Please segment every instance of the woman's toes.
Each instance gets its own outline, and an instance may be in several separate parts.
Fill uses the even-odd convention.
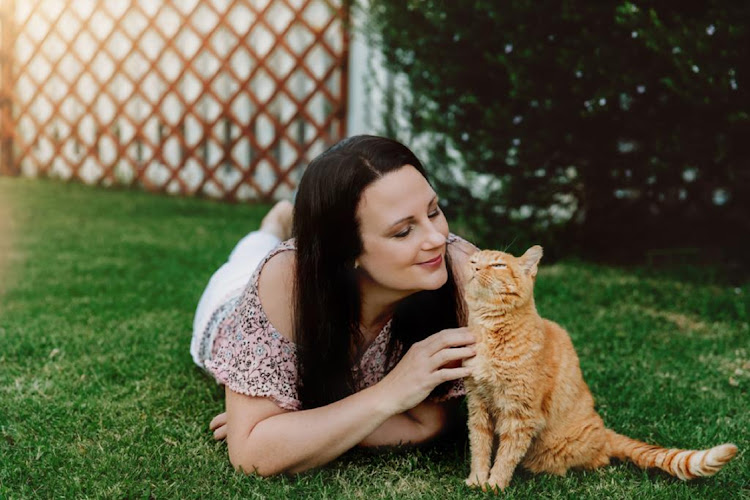
[[[282,200],[275,204],[262,220],[260,230],[276,235],[279,239],[284,240],[288,239],[291,235],[293,212],[293,206],[288,200]]]

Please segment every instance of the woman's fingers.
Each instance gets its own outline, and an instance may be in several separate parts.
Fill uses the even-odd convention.
[[[438,367],[440,367],[452,361],[457,361],[472,357],[476,354],[476,348],[472,346],[465,347],[447,348],[437,352],[433,357]]]
[[[221,425],[213,431],[213,436],[215,440],[222,440],[226,439],[227,435],[227,425]]]
[[[228,413],[224,412],[217,415],[213,418],[209,424],[209,429],[214,431],[218,428],[226,425],[227,421],[227,414]]]
[[[444,330],[433,335],[425,339],[425,347],[428,351],[428,355],[432,355],[448,347],[460,347],[474,344],[476,341],[475,337],[467,327]]]
[[[388,387],[388,393],[394,397],[394,407],[397,413],[408,410],[424,400],[436,386],[445,381],[458,379],[471,375],[471,368],[461,366],[463,360],[471,358],[476,354],[474,349],[475,337],[467,327],[440,331],[413,345],[399,362],[380,383]]]
[[[458,379],[463,378],[470,376],[472,372],[471,368],[467,367],[459,367],[457,368],[447,368],[441,369],[435,372],[439,378],[441,382],[445,382]]]
[[[227,435],[227,413],[223,412],[213,418],[209,424],[209,429],[213,431],[213,436],[215,440],[221,440],[226,439]]]

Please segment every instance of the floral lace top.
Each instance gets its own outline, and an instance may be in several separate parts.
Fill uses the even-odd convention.
[[[298,410],[302,408],[297,389],[296,345],[276,331],[264,313],[258,294],[258,284],[261,269],[270,258],[283,251],[296,249],[292,239],[280,244],[261,261],[233,310],[221,322],[213,345],[211,359],[205,361],[206,368],[219,383],[225,384],[234,391],[251,396],[267,397],[285,410]],[[391,370],[403,353],[399,345],[395,346],[394,361],[386,367],[386,352],[391,336],[391,321],[389,321],[363,353],[358,362],[352,369],[357,392],[377,383]],[[457,380],[431,399],[438,401],[465,395],[462,380]],[[459,242],[467,243],[458,236],[450,234],[448,244]]]

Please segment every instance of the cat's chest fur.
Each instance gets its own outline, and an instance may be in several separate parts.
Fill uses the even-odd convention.
[[[472,329],[479,338],[476,346],[477,354],[471,359],[464,362],[465,366],[470,366],[473,372],[466,385],[470,393],[485,400],[497,402],[506,398],[515,400],[519,391],[526,391],[522,386],[527,385],[530,373],[533,373],[542,347],[540,342],[531,340],[528,335],[522,335],[517,331],[513,338],[500,341],[495,337],[491,337],[494,332],[489,332],[474,324]]]

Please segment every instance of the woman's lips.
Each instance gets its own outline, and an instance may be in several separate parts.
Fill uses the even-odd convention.
[[[441,264],[443,259],[442,255],[439,255],[433,259],[418,264],[418,265],[433,268],[431,267],[436,267],[440,265]]]

